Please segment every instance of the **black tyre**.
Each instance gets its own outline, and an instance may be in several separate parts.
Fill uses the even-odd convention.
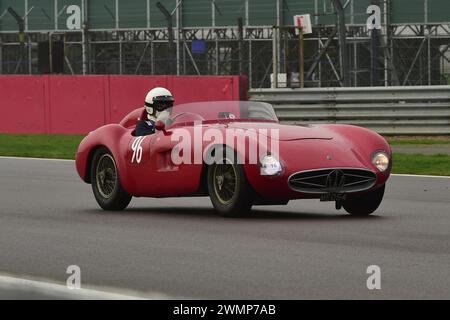
[[[125,209],[131,201],[132,196],[125,192],[120,184],[120,180],[115,160],[110,151],[106,148],[100,148],[95,152],[92,163],[91,172],[91,183],[94,196],[101,208],[105,210],[119,211]]]
[[[382,201],[385,189],[385,185],[382,186],[368,193],[362,195],[349,198],[344,201],[343,206],[346,211],[350,214],[356,216],[367,216],[374,212],[378,208]]]
[[[222,216],[229,217],[236,217],[245,215],[249,212],[253,204],[253,191],[247,180],[244,170],[243,165],[237,163],[237,156],[235,152],[230,149],[224,148],[216,148],[215,162],[208,166],[207,177],[208,190],[211,201],[214,207]]]

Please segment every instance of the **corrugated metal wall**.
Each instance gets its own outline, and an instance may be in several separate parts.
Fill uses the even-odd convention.
[[[40,10],[32,11],[28,16],[28,30],[38,30],[47,29],[51,30],[55,28],[54,21],[55,12],[54,1],[52,0],[28,0],[28,6],[40,8]],[[12,6],[15,7],[16,5]],[[14,1],[16,3],[18,2]]]

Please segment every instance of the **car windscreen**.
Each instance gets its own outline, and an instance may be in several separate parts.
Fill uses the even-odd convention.
[[[171,111],[171,117],[174,123],[179,122],[187,122],[187,120],[198,121],[231,120],[246,120],[255,121],[259,120],[264,121],[272,121],[279,122],[271,104],[261,102],[247,101],[213,101],[211,102],[198,102],[175,105]]]

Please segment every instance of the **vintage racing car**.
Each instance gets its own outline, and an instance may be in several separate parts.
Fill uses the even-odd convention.
[[[267,103],[248,101],[216,101],[175,105],[170,111],[170,117],[156,122],[156,133],[146,136],[135,136],[135,127],[140,118],[146,115],[144,108],[134,110],[119,123],[105,125],[87,135],[79,146],[76,157],[76,168],[83,181],[90,183],[97,202],[104,210],[121,210],[126,208],[133,197],[170,197],[209,196],[214,207],[224,216],[236,216],[248,213],[253,205],[283,205],[294,199],[317,199],[335,202],[336,209],[344,208],[351,215],[368,215],[375,211],[381,203],[392,166],[392,151],[385,139],[373,131],[356,126],[337,124],[309,125],[286,125],[279,122],[272,106]]]

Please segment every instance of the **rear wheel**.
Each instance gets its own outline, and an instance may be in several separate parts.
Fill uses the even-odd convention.
[[[112,210],[117,211],[125,209],[131,201],[132,196],[125,192],[120,184],[120,180],[115,160],[109,150],[105,148],[100,148],[95,152],[92,163],[91,174],[91,180],[92,188],[95,198],[100,206],[105,210]]]
[[[368,193],[361,195],[349,198],[344,201],[343,204],[344,209],[350,214],[356,216],[367,216],[374,212],[378,208],[382,201],[385,189],[385,185],[382,186]]]
[[[211,201],[216,210],[223,216],[230,217],[237,217],[247,214],[250,210],[253,204],[253,191],[247,180],[244,170],[243,165],[237,163],[237,155],[232,150],[225,148],[218,148],[214,151],[220,155],[215,157],[215,162],[208,167],[207,177],[208,183],[208,189]]]

